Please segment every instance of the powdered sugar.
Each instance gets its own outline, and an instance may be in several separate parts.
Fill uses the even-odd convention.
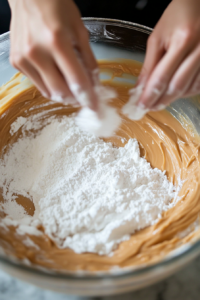
[[[94,89],[98,102],[98,111],[95,111],[90,108],[91,100],[88,93],[84,91],[82,91],[79,85],[75,84],[71,86],[71,89],[76,96],[76,100],[83,106],[80,112],[77,117],[77,123],[81,129],[95,135],[99,137],[108,137],[113,135],[117,130],[121,122],[121,118],[115,109],[106,103],[117,96],[115,90],[101,85],[97,83]],[[123,114],[127,115],[130,119],[135,120],[139,120],[143,118],[145,114],[151,110],[144,107],[144,105],[138,103],[144,89],[144,85],[140,85],[130,90],[130,97],[127,103],[123,106],[122,110]],[[56,97],[52,97],[51,99],[57,102],[62,102],[63,104],[67,104],[71,103],[72,105],[76,106],[76,104],[72,102],[70,97],[65,99],[57,95]],[[156,106],[156,110],[161,110],[165,108],[166,105],[160,104]]]
[[[167,210],[174,205],[173,199],[177,193],[173,184],[168,181],[164,173],[157,169],[152,169],[150,165],[145,159],[140,157],[138,142],[134,139],[130,139],[124,147],[116,148],[110,143],[106,143],[94,135],[82,131],[76,124],[75,115],[69,117],[65,116],[61,118],[51,117],[44,122],[39,114],[28,118],[22,127],[22,135],[0,162],[0,186],[3,190],[5,203],[1,203],[2,208],[8,215],[2,222],[14,222],[19,225],[17,232],[22,235],[27,232],[31,234],[38,234],[37,225],[42,224],[47,234],[54,240],[59,247],[69,247],[78,253],[87,252],[92,252],[100,254],[110,254],[120,242],[129,239],[132,233],[156,222],[161,216],[162,212]],[[22,195],[31,199],[35,206],[35,212],[33,217],[27,215],[22,206],[16,204],[16,195]],[[31,129],[40,129],[36,135],[27,132]],[[11,126],[17,128],[16,123]]]
[[[130,97],[128,102],[123,106],[122,111],[125,115],[126,115],[132,120],[139,120],[143,118],[150,110],[150,109],[145,107],[143,104],[139,103],[138,102],[143,92],[144,88],[144,86],[142,85],[138,85],[138,86],[130,90]],[[157,108],[153,110],[161,110],[165,109],[166,106],[164,104],[160,104],[155,107]]]
[[[124,105],[122,110],[124,114],[128,116],[130,119],[135,120],[139,120],[144,117],[144,115],[150,110],[138,105],[138,101],[143,91],[143,86],[140,85],[130,90],[130,97],[128,102]]]
[[[92,133],[90,134],[94,134],[99,137],[108,137],[112,136],[119,126],[121,122],[119,115],[117,114],[115,109],[101,102],[100,107],[100,111],[101,117],[99,117],[97,113],[87,107],[82,108],[82,109],[78,115],[77,120],[77,124],[82,130]]]
[[[25,118],[21,116],[20,117],[19,116],[15,122],[11,124],[10,133],[12,135],[19,130],[19,128],[25,124],[26,120],[26,118]]]
[[[40,249],[38,245],[37,245],[28,237],[27,236],[25,240],[23,240],[23,242],[27,247],[31,247],[37,249],[35,250],[39,250]]]
[[[117,95],[113,89],[99,85],[95,86],[95,92],[97,96],[98,100],[98,112],[91,109],[85,104],[77,117],[77,123],[81,129],[95,135],[99,137],[107,137],[112,136],[119,127],[120,123],[121,123],[121,119],[115,108],[111,107],[107,104],[108,101],[116,97]],[[88,104],[86,98],[87,100],[87,94],[83,93],[80,93],[81,99],[80,103]]]

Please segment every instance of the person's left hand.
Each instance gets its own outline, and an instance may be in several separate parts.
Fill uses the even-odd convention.
[[[173,0],[166,10],[155,28],[148,41],[146,58],[137,85],[143,85],[144,89],[138,103],[139,107],[147,108],[154,110],[160,109],[169,104],[178,98],[186,96],[191,96],[200,93],[200,0]]]

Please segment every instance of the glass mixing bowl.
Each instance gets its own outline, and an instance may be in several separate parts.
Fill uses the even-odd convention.
[[[174,251],[163,260],[153,265],[119,270],[113,270],[108,273],[101,273],[89,274],[84,272],[74,273],[56,274],[43,269],[36,269],[30,265],[29,266],[4,256],[0,251],[0,267],[9,274],[22,280],[33,284],[39,287],[63,293],[80,295],[85,296],[95,296],[121,293],[126,292],[144,287],[165,278],[175,272],[195,258],[200,252],[200,240],[184,246]],[[117,59],[121,58],[134,59],[142,62],[145,54],[147,38],[153,29],[137,24],[118,20],[90,18],[84,18],[84,22],[90,34],[91,45],[97,59]],[[177,118],[182,121],[181,115],[192,123],[196,132],[200,134],[200,122],[199,97],[188,99],[181,99],[177,101],[167,109]],[[10,47],[9,32],[0,36],[0,86],[8,81],[17,71],[9,64],[9,51]]]

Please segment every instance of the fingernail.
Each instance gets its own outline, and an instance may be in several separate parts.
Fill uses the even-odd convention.
[[[43,97],[48,99],[49,98],[47,94],[43,92],[41,92],[41,93]]]
[[[164,90],[164,88],[163,88],[151,87],[153,88],[148,88],[150,89],[146,92],[145,93],[145,97],[144,95],[145,99],[146,107],[150,108],[151,107],[156,103],[161,96]],[[144,99],[141,100],[144,102]]]
[[[60,93],[56,93],[52,95],[51,98],[52,101],[60,103],[67,105],[77,106],[77,101],[72,97],[64,97],[59,94]]]
[[[81,87],[77,84],[73,84],[71,85],[70,86],[71,92],[72,92],[79,103],[83,106],[88,106],[90,105],[92,101],[90,101],[90,96],[88,92],[81,90]]]
[[[131,94],[135,93],[139,95],[141,94],[144,88],[144,85],[142,84],[138,84],[140,85],[136,85],[134,88],[130,89],[129,93]]]
[[[177,88],[172,84],[170,84],[166,92],[166,95],[171,96],[176,96],[174,97],[181,95],[182,93],[182,91],[181,90],[177,90]]]
[[[63,97],[59,94],[55,94],[57,93],[51,95],[51,100],[57,102],[63,102]]]
[[[152,91],[155,95],[160,96],[162,93],[162,91],[156,88],[153,88]]]
[[[159,104],[157,105],[151,109],[153,110],[151,111],[157,111],[164,110],[166,107],[167,106],[163,104]]]
[[[171,84],[170,84],[166,92],[166,94],[170,96],[174,94],[174,90],[175,90],[173,85]]]
[[[166,108],[166,105],[165,105],[161,103],[162,104],[158,104],[157,107],[158,110],[162,110]]]
[[[79,107],[80,105],[74,98],[70,97],[67,97],[63,99],[62,103],[66,105],[70,105],[74,107]]]
[[[140,102],[136,105],[141,109],[146,109],[146,105],[143,103]]]

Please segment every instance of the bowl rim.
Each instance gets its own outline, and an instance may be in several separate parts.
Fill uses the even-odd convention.
[[[143,265],[138,267],[120,268],[115,271],[117,272],[112,271],[94,272],[96,273],[84,271],[59,273],[55,272],[48,272],[44,270],[38,269],[33,266],[28,266],[24,265],[19,262],[0,255],[0,265],[6,265],[11,268],[16,268],[28,274],[28,273],[45,278],[47,277],[55,280],[63,279],[68,280],[85,281],[89,280],[94,282],[106,279],[124,279],[132,277],[139,277],[143,275],[146,275],[154,271],[159,273],[161,270],[173,265],[174,264],[178,265],[180,264],[179,268],[189,262],[200,254],[200,240],[187,244],[187,247],[184,248],[176,254],[167,256],[162,260],[156,263],[149,265]],[[89,17],[85,17],[87,18],[82,18],[83,22],[97,22],[120,27],[135,29],[150,34],[153,30],[152,28],[136,23],[115,19],[103,18]],[[10,35],[10,31],[0,35],[0,42],[5,40],[9,40]],[[181,264],[184,260],[186,262]],[[178,247],[175,251],[179,249]]]
[[[147,26],[146,26],[136,23],[128,21],[126,21],[118,19],[103,18],[87,17],[82,17],[84,18],[80,18],[84,21],[82,22],[93,21],[100,22],[104,22],[105,26],[107,24],[112,24],[116,26],[120,26],[121,25],[122,27],[129,28],[129,25],[131,28],[135,27],[139,29],[143,29],[149,32],[152,32],[153,30],[153,29]]]
[[[7,32],[6,32],[0,35],[0,42],[7,39],[10,35],[10,31],[9,31]]]

